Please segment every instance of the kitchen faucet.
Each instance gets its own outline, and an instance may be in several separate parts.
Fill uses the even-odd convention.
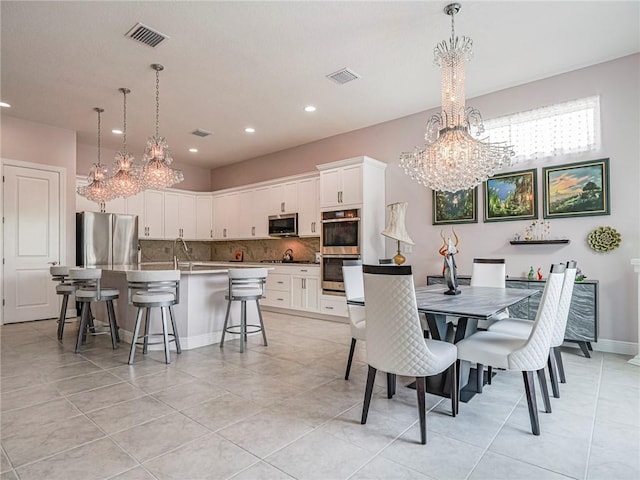
[[[176,244],[181,241],[185,254],[185,255],[188,261],[191,261],[191,259],[188,252],[188,247],[186,243],[183,238],[179,237],[178,237],[174,240],[173,247],[173,253],[174,269],[178,269],[178,261],[176,253]]]

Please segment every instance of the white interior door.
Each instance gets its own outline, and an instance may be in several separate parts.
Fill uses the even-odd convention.
[[[61,197],[59,172],[9,165],[4,165],[3,171],[4,181],[4,196],[3,200],[4,212],[4,302],[3,323],[9,323],[51,318],[58,316],[58,299],[49,272],[50,262],[60,262],[60,209]]]

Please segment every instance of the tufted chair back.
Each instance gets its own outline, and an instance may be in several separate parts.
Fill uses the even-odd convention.
[[[565,265],[554,264],[545,285],[539,307],[527,342],[519,349],[510,354],[508,360],[510,369],[526,371],[536,371],[544,368],[548,358],[552,335],[555,325],[558,306],[564,278]]]
[[[551,347],[556,347],[561,346],[564,341],[565,332],[568,318],[577,268],[577,263],[574,261],[568,261],[566,269],[558,306],[557,313],[551,340]]]
[[[400,375],[418,377],[430,376],[440,372],[450,364],[441,368],[439,359],[432,353],[425,342],[417,308],[413,278],[410,266],[380,266],[366,265],[362,268],[364,272],[365,310],[366,319],[367,362],[370,366],[385,372],[392,372]]]

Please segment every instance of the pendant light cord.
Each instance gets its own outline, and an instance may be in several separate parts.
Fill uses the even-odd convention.
[[[156,70],[156,136],[159,136],[159,70]]]
[[[123,153],[127,152],[127,117],[127,93],[125,89],[123,92],[124,99],[123,114]]]
[[[101,115],[102,109],[96,108],[96,110],[98,114],[98,136],[97,140],[98,152],[98,161],[97,163],[99,167],[101,164]]]

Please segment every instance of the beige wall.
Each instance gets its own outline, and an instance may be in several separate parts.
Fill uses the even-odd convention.
[[[186,165],[175,162],[171,165],[182,170],[184,175],[184,181],[174,187],[180,189],[194,191],[202,191],[207,192],[212,190],[210,182],[210,169]],[[77,164],[76,171],[78,175],[87,176],[92,166],[97,160],[97,147],[93,145],[82,144],[78,143],[76,151],[77,157]],[[101,148],[101,163],[111,169],[115,160],[116,150]],[[142,152],[138,153],[133,153],[135,162],[140,164],[142,157]]]
[[[76,156],[76,133],[72,131],[11,117],[3,114],[2,119],[2,134],[0,154],[3,159],[15,160],[62,167],[66,168],[66,204],[64,209],[66,213],[66,263],[75,263],[75,178]]]
[[[455,226],[460,239],[458,263],[460,273],[470,274],[473,257],[483,256],[506,257],[508,276],[522,276],[531,266],[542,267],[545,272],[551,263],[576,259],[587,277],[600,280],[600,338],[622,342],[637,342],[637,298],[636,279],[628,260],[640,257],[640,149],[639,144],[640,118],[640,56],[638,54],[472,99],[467,104],[479,108],[486,119],[596,94],[601,95],[602,150],[585,155],[524,163],[514,166],[511,170],[537,167],[539,178],[539,208],[541,213],[542,199],[541,167],[609,156],[611,173],[611,216],[602,216],[552,220],[552,235],[572,239],[568,246],[511,246],[508,242],[516,232],[522,233],[529,222],[503,222],[487,224],[482,222],[482,203],[480,190],[479,223]],[[315,170],[315,165],[360,155],[367,155],[390,164],[386,170],[386,202],[408,201],[407,228],[416,244],[407,256],[418,285],[426,284],[425,275],[441,272],[442,260],[437,251],[441,244],[440,228],[432,226],[431,191],[416,184],[398,167],[398,154],[423,144],[424,129],[430,111],[387,122],[212,171],[211,183],[214,190]],[[622,234],[623,242],[617,250],[604,254],[595,252],[587,246],[586,237],[592,229],[605,225],[614,227]],[[387,255],[393,251],[393,243],[387,242]],[[633,345],[619,344],[622,349]]]

